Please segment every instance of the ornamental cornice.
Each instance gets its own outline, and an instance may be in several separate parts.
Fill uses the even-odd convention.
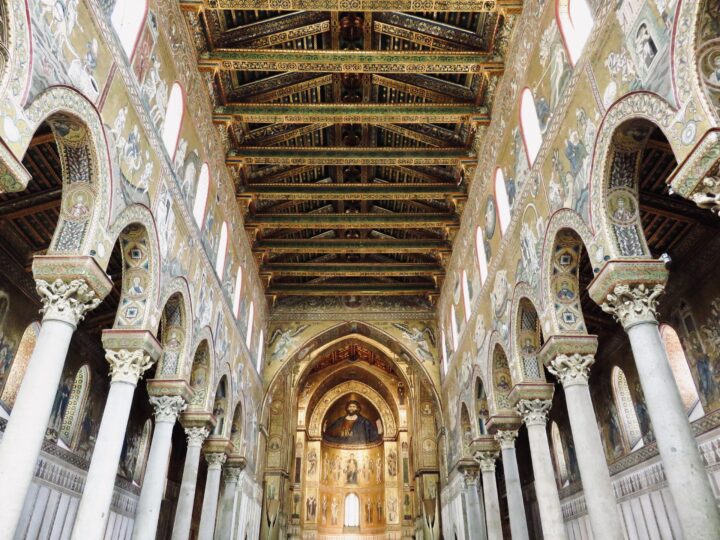
[[[393,440],[397,434],[397,428],[395,418],[391,408],[382,396],[375,390],[371,387],[357,380],[351,380],[340,384],[332,388],[322,396],[312,413],[308,426],[308,438],[318,440],[322,437],[321,428],[321,424],[327,412],[334,403],[343,396],[349,393],[356,393],[362,395],[370,401],[376,408],[380,415],[383,425],[383,436],[384,440]]]
[[[545,400],[537,399],[529,400],[523,399],[518,402],[517,409],[522,416],[524,421],[527,426],[540,425],[545,426],[547,419],[547,414],[552,404],[552,400]]]
[[[186,402],[182,397],[176,396],[149,396],[149,404],[153,407],[156,420],[156,422],[167,422],[174,423],[179,415],[187,406]]]
[[[571,355],[561,354],[551,361],[547,367],[548,371],[557,377],[564,387],[575,385],[587,385],[588,383],[590,368],[594,362],[594,356],[589,354],[584,355],[576,353]]]

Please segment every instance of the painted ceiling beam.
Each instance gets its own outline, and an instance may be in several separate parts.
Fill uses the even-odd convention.
[[[364,262],[342,263],[324,262],[320,263],[269,263],[262,266],[260,270],[261,274],[268,274],[274,277],[372,277],[404,277],[444,275],[444,270],[441,265],[434,263],[390,263]]]
[[[197,10],[202,8],[230,10],[283,10],[288,11],[303,10],[326,11],[355,11],[384,12],[388,10],[388,0],[181,0],[180,4],[183,9]],[[522,7],[522,0],[393,0],[392,9],[398,11],[462,12],[493,12],[500,11],[514,13],[521,11]]]
[[[459,216],[453,214],[441,213],[424,214],[418,213],[358,213],[338,214],[284,213],[282,214],[258,214],[247,217],[245,222],[247,227],[265,229],[304,229],[308,228],[317,229],[369,229],[386,228],[407,229],[457,227],[460,222]]]
[[[417,253],[424,254],[441,252],[450,253],[452,247],[449,242],[441,240],[405,239],[308,239],[263,239],[255,242],[253,246],[253,252],[269,252],[270,255],[296,253],[335,254],[360,253],[394,254],[403,253]]]
[[[332,123],[327,122],[323,123],[315,123],[295,128],[283,133],[280,133],[264,137],[253,138],[253,132],[250,133],[247,140],[255,145],[270,146],[284,142],[313,133],[319,130],[327,128],[333,125]]]
[[[232,91],[231,96],[232,101],[243,101],[255,103],[266,103],[281,99],[288,96],[324,86],[332,83],[332,75],[305,74],[291,73],[282,73],[271,77],[241,85]]]
[[[419,45],[441,50],[457,50],[461,49],[480,50],[486,49],[487,45],[482,37],[476,33],[471,31],[405,13],[395,12],[382,12],[373,17],[373,27],[375,31],[391,37],[410,41]]]
[[[455,196],[465,196],[465,192],[453,184],[405,183],[381,183],[305,184],[288,183],[284,184],[270,184],[250,185],[241,195],[249,195],[262,200],[368,200],[381,199],[386,200],[399,199],[432,200]]]
[[[411,123],[455,123],[468,121],[486,125],[491,121],[487,108],[468,104],[353,104],[291,104],[279,103],[265,104],[243,103],[231,103],[215,108],[214,121],[219,122],[272,123],[321,123],[325,122],[346,123],[398,124]]]
[[[367,296],[428,295],[439,295],[439,290],[426,283],[409,284],[405,283],[392,284],[388,283],[369,283],[359,282],[355,283],[327,284],[323,283],[319,284],[310,283],[300,284],[272,283],[267,289],[266,294],[273,296],[320,296],[343,295]]]
[[[317,72],[328,73],[380,73],[384,74],[399,73],[502,73],[504,69],[503,61],[493,53],[479,52],[437,51],[369,51],[278,49],[259,50],[255,49],[219,49],[201,54],[199,60],[200,69],[218,69],[248,71]]]
[[[286,13],[276,17],[232,28],[223,32],[217,39],[216,47],[228,47],[241,46],[245,48],[266,48],[292,40],[304,38],[304,37],[330,31],[330,22],[329,17],[326,13],[316,12],[296,12],[294,13]]]
[[[446,148],[340,147],[315,148],[305,147],[235,147],[226,159],[228,165],[245,164],[283,164],[306,165],[354,165],[363,166],[386,165],[447,165],[456,166],[469,157],[469,151],[464,148]]]
[[[406,127],[405,125],[391,124],[372,124],[394,134],[426,144],[437,147],[456,144],[460,142],[459,140],[452,141]],[[447,130],[442,130],[438,127],[438,132],[443,133],[447,132]]]

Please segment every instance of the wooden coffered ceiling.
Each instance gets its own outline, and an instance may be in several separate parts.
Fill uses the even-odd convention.
[[[432,298],[438,294],[476,159],[478,126],[488,123],[495,88],[503,72],[509,20],[520,11],[522,0],[399,0],[392,2],[372,0],[189,0],[180,2],[197,45],[198,65],[213,90],[214,121],[227,137],[227,164],[236,175],[237,197],[269,297],[295,295],[421,295]],[[386,11],[388,5],[401,11]]]

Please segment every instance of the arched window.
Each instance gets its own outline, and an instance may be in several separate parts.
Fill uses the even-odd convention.
[[[68,403],[62,422],[59,434],[59,438],[68,448],[73,449],[76,447],[86,407],[90,384],[90,372],[87,365],[83,365],[78,371],[73,384]]]
[[[618,413],[625,442],[628,449],[633,450],[642,446],[642,434],[634,405],[625,374],[620,368],[614,366],[612,374],[612,383],[615,402]]]
[[[450,317],[451,315],[451,334],[452,338],[453,350],[457,350],[459,342],[459,330],[455,307],[453,303],[451,306]]]
[[[561,436],[557,425],[554,420],[551,424],[551,432],[552,446],[556,464],[557,470],[561,485],[565,485],[569,477],[565,454]]]
[[[345,497],[344,514],[344,527],[359,527],[360,517],[360,505],[358,496],[354,493],[350,493]]]
[[[225,261],[227,252],[228,238],[228,229],[227,222],[223,222],[220,233],[220,238],[218,246],[218,251],[216,255],[216,260],[215,269],[219,279],[222,281],[224,272]]]
[[[9,369],[9,374],[5,373],[0,373],[0,375],[5,376],[5,381],[0,399],[10,410],[14,404],[20,385],[24,377],[30,359],[35,346],[40,329],[40,324],[37,322],[32,322],[25,330],[23,334],[19,345]],[[10,354],[10,351],[6,351],[5,354]]]
[[[593,16],[586,0],[558,0],[556,6],[556,13],[558,25],[572,64],[576,64],[592,31],[594,24]]]
[[[258,373],[261,373],[262,367],[264,348],[264,332],[262,329],[259,335],[259,338],[256,356],[257,356],[257,369]]]
[[[443,368],[443,374],[447,374],[448,360],[447,342],[444,328],[441,332],[441,341]]]
[[[666,324],[662,324],[660,328],[660,333],[664,343],[669,363],[673,373],[685,409],[688,414],[697,418],[704,415],[697,390],[681,343],[677,334],[673,328]],[[700,411],[695,411],[699,407]]]
[[[499,221],[501,234],[504,234],[510,221],[510,207],[504,175],[501,168],[497,168],[495,173],[494,186],[495,196],[497,207],[498,219]]]
[[[480,282],[482,286],[487,278],[488,268],[488,264],[484,241],[484,234],[482,229],[479,225],[476,229],[475,239],[477,260],[480,274]]]
[[[144,22],[146,18],[148,6],[146,0],[117,0],[111,14],[111,24],[117,35],[128,59],[132,57],[135,48]]]
[[[152,421],[148,418],[144,425],[138,448],[137,457],[133,474],[133,482],[138,485],[142,484],[150,449],[150,444],[152,432]]]
[[[532,91],[528,88],[524,88],[521,96],[520,113],[520,128],[528,159],[529,165],[532,166],[539,152],[542,142],[542,134]]]
[[[204,163],[201,168],[198,180],[193,207],[193,216],[199,228],[202,229],[204,221],[209,189],[209,168],[206,162]]]
[[[466,269],[462,271],[462,287],[463,301],[465,316],[465,320],[469,321],[471,313],[471,302],[470,287]]]
[[[235,287],[233,301],[233,311],[236,319],[239,315],[240,300],[242,288],[242,267],[238,267],[235,283]]]
[[[163,143],[171,159],[174,159],[175,152],[185,111],[184,94],[182,88],[176,81],[173,85],[169,96],[161,133]]]
[[[246,332],[246,345],[249,350],[252,340],[252,335],[254,319],[254,302],[251,302],[249,309],[248,320]]]

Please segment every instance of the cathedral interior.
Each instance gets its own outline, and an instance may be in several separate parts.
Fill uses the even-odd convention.
[[[0,540],[542,540],[717,540],[720,536],[720,214],[720,3],[712,0],[0,0]]]

